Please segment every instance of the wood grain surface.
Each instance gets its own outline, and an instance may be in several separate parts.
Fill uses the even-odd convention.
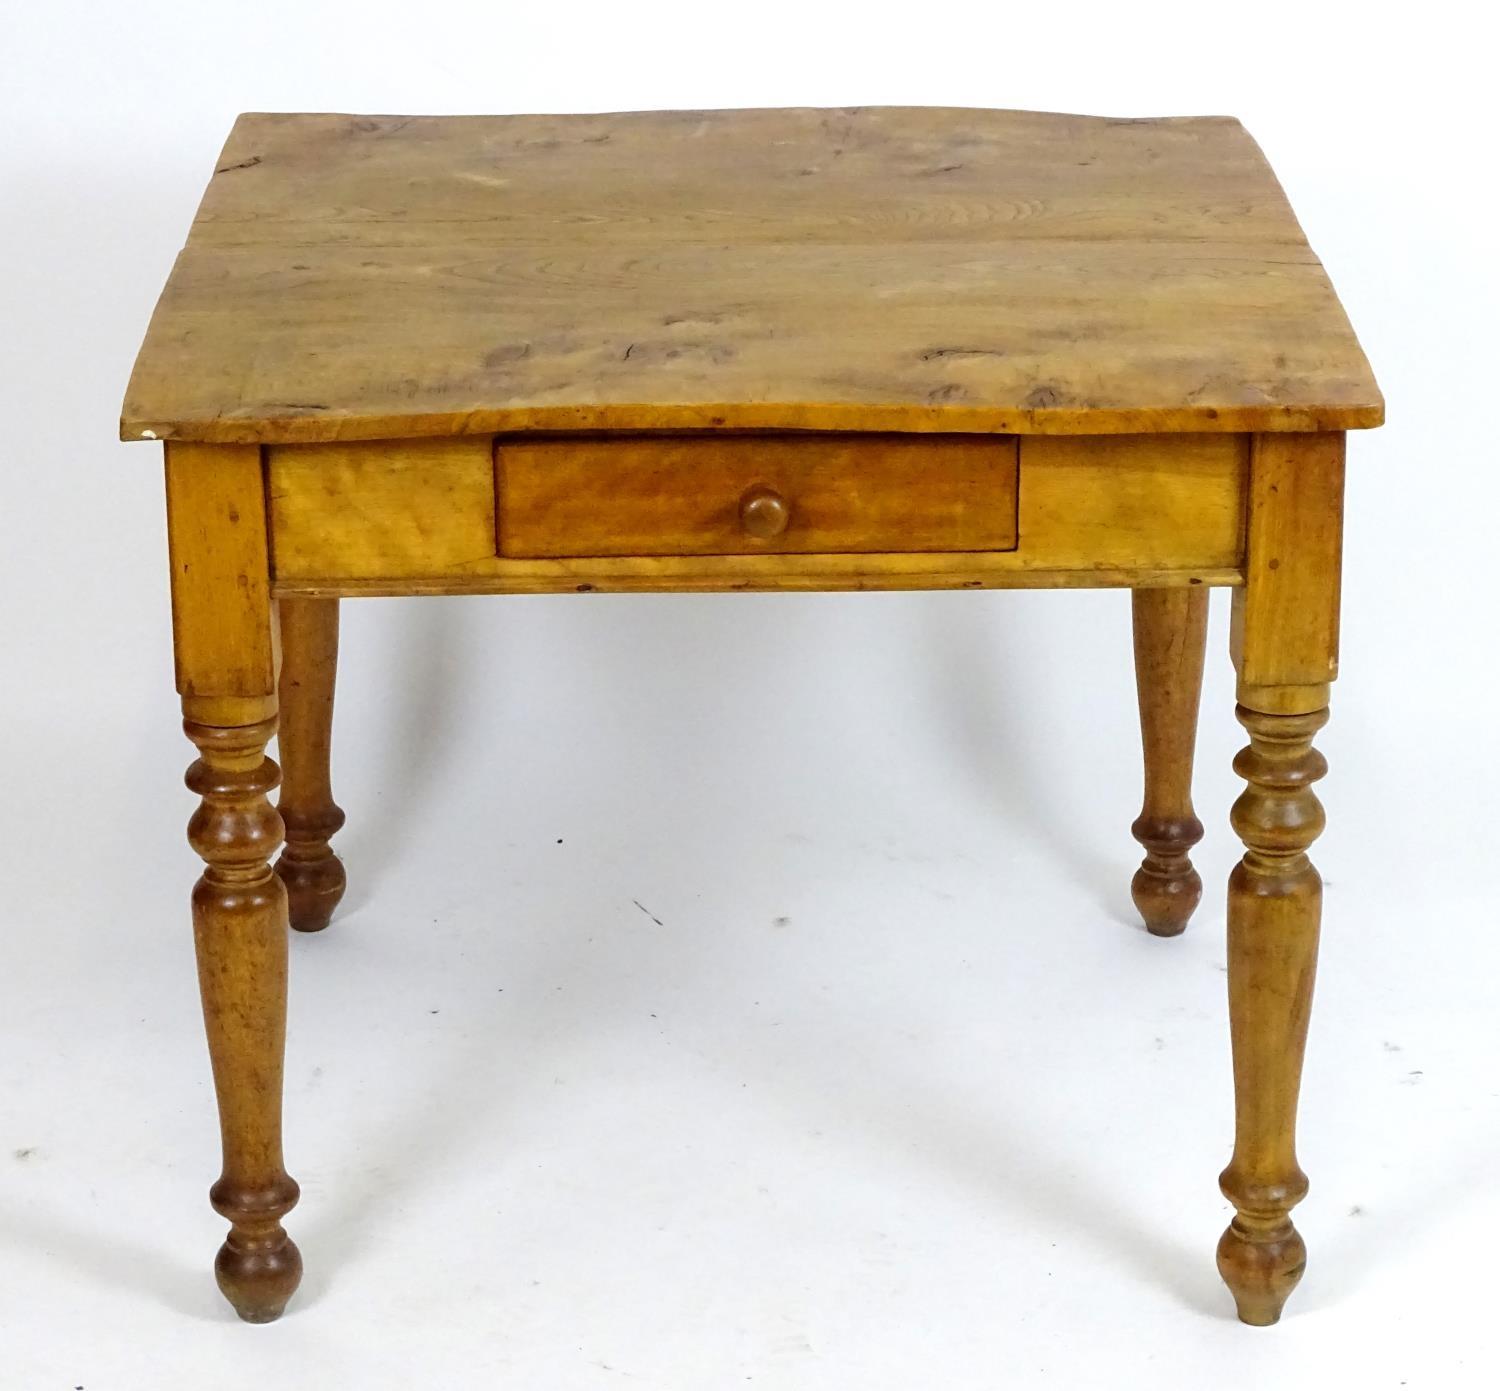
[[[153,319],[123,406],[122,437],[251,443],[321,442],[542,429],[832,429],[1090,434],[1172,431],[1340,430],[1380,424],[1383,401],[1341,307],[1257,146],[1233,118],[1126,120],[964,109],[869,108],[503,117],[242,116],[235,126]]]

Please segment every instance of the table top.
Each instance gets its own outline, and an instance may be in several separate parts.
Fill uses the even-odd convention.
[[[822,429],[1044,433],[1335,430],[1379,425],[1383,400],[1342,308],[1257,145],[1233,118],[1114,119],[972,109],[869,108],[471,117],[251,114],[238,118],[152,320],[122,407],[121,438],[286,443],[527,430]]]

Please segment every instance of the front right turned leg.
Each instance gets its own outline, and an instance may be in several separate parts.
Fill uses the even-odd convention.
[[[1241,705],[1236,712],[1251,742],[1235,759],[1235,770],[1248,782],[1230,817],[1247,850],[1230,878],[1228,929],[1229,1002],[1236,1105],[1235,1152],[1219,1183],[1237,1212],[1217,1247],[1218,1269],[1234,1296],[1241,1321],[1255,1325],[1273,1324],[1304,1271],[1307,1250],[1289,1215],[1309,1186],[1296,1157],[1295,1123],[1313,988],[1321,912],[1321,880],[1306,852],[1324,826],[1324,813],[1311,785],[1326,773],[1326,762],[1312,746],[1313,735],[1328,721],[1327,709],[1293,714],[1266,714]]]
[[[1337,673],[1344,446],[1342,435],[1287,434],[1254,436],[1250,445],[1245,585],[1235,595],[1230,641],[1237,671],[1238,717],[1250,738],[1233,765],[1246,784],[1230,815],[1246,850],[1229,883],[1227,971],[1235,1100],[1235,1136],[1232,1156],[1219,1184],[1236,1211],[1217,1248],[1218,1265],[1244,1323],[1274,1324],[1306,1265],[1306,1248],[1289,1215],[1309,1187],[1296,1153],[1297,1110],[1320,931],[1322,884],[1307,852],[1324,827],[1324,811],[1313,788],[1327,767],[1312,741],[1327,721],[1329,685]]]

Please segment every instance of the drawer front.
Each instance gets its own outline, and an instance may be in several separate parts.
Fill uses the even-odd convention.
[[[1009,551],[1017,546],[1018,451],[1015,437],[987,435],[849,435],[699,436],[620,438],[501,439],[494,450],[498,555],[511,558],[910,552]]]

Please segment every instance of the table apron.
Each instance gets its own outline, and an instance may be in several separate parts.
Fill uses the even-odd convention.
[[[277,595],[706,591],[768,591],[1237,585],[1244,581],[1249,436],[1227,433],[1019,437],[1013,548],[829,553],[650,554],[518,559],[500,554],[504,519],[497,517],[495,436],[264,447],[271,583]],[[933,469],[948,466],[935,440]],[[909,504],[918,513],[926,500],[913,489]],[[598,506],[610,507],[609,489],[601,487]],[[714,435],[704,434],[703,449],[711,457]]]

